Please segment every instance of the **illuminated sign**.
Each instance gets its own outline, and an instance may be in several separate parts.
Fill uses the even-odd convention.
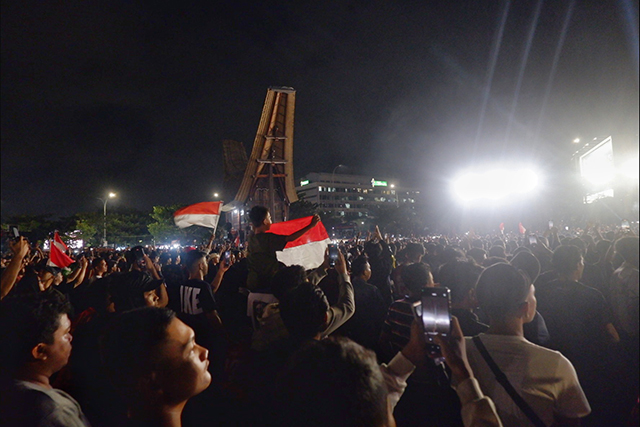
[[[301,180],[300,183],[301,186],[304,186],[309,184],[311,182],[308,180]]]
[[[371,182],[372,182],[372,186],[377,187],[387,187],[388,185],[387,181],[383,181],[372,179]]]

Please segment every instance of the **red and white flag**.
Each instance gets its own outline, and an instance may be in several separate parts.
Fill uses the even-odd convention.
[[[59,235],[57,231],[55,231],[54,238],[51,242],[50,249],[50,256],[47,265],[58,268],[63,269],[76,262],[71,258],[65,253],[68,249],[66,245],[62,240]]]
[[[499,228],[502,234],[504,234],[504,230],[505,226],[504,227],[504,222],[502,222],[501,224],[500,222]]]
[[[216,229],[220,215],[220,209],[222,202],[202,202],[180,209],[174,213],[174,223],[180,228],[184,228],[195,225]]]
[[[526,233],[526,228],[523,226],[521,222],[519,224],[519,230],[520,234],[524,234],[523,235]]]
[[[323,263],[326,248],[330,241],[327,231],[322,223],[318,221],[318,224],[298,239],[288,243],[282,251],[276,253],[278,260],[288,266],[295,265],[300,265],[308,269],[314,269],[318,267]],[[269,232],[281,235],[289,235],[308,225],[311,221],[311,216],[288,221],[272,224]]]

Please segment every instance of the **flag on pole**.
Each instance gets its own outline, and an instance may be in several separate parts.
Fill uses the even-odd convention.
[[[519,230],[520,234],[524,234],[523,235],[526,233],[526,228],[523,226],[521,222],[519,224]]]
[[[295,265],[300,265],[307,269],[315,269],[323,263],[325,251],[330,241],[327,231],[322,223],[318,221],[318,224],[301,237],[294,241],[287,243],[283,251],[276,252],[278,260],[288,266]],[[303,218],[272,224],[269,232],[281,235],[289,235],[303,228],[310,223],[312,217],[308,216]]]
[[[51,242],[50,249],[50,256],[47,265],[52,267],[56,267],[62,269],[66,268],[70,265],[76,261],[71,258],[65,253],[68,249],[66,245],[62,240],[59,235],[57,231],[54,232],[54,238]]]
[[[504,234],[504,230],[505,226],[504,227],[504,222],[502,222],[501,224],[500,222],[499,228],[502,234]]]
[[[216,229],[220,215],[220,209],[222,202],[202,202],[180,209],[174,213],[174,223],[180,228],[184,228],[195,225]]]

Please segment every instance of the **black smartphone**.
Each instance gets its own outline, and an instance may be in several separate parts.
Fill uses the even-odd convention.
[[[551,229],[554,227],[554,223],[553,220],[550,220],[548,223],[548,228]]]
[[[626,220],[622,220],[621,227],[623,229],[628,229],[630,228],[630,224],[628,220],[624,219]]]
[[[335,267],[335,265],[339,255],[338,250],[339,252],[337,245],[333,244],[329,244],[328,247],[329,263],[330,267]]]
[[[414,303],[414,315],[422,325],[429,352],[433,355],[440,355],[440,346],[434,343],[433,337],[438,334],[444,337],[449,337],[451,324],[450,289],[443,287],[424,288],[421,294],[421,298],[419,302]]]
[[[224,254],[224,260],[226,266],[230,265],[231,261],[231,251],[225,251]]]
[[[537,244],[537,240],[536,236],[529,236],[529,243],[530,245],[534,245]]]

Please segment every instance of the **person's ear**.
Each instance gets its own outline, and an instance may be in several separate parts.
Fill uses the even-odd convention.
[[[47,359],[47,348],[46,344],[42,343],[40,343],[31,349],[31,354],[32,356],[35,360],[44,361]]]

